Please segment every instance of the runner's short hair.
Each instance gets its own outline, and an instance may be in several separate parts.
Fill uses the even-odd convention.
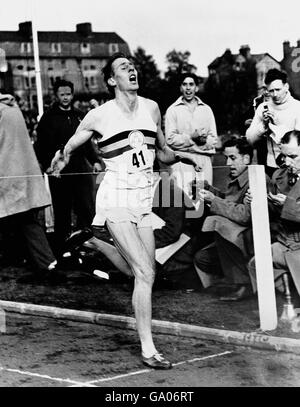
[[[114,53],[108,60],[106,64],[102,69],[102,73],[104,78],[104,81],[107,87],[109,92],[113,94],[114,92],[114,87],[110,85],[109,86],[108,80],[112,77],[113,73],[112,69],[112,65],[115,60],[121,58],[126,58],[130,60],[131,60],[131,57],[121,52],[117,52],[119,53]]]

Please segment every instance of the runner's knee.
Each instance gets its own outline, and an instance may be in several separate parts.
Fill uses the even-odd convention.
[[[143,265],[133,265],[132,268],[133,273],[137,280],[142,281],[148,284],[153,284],[155,277],[155,271],[151,266],[147,265],[141,266]]]

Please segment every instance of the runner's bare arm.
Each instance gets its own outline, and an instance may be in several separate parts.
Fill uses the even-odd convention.
[[[92,137],[93,133],[93,117],[87,115],[78,127],[75,133],[69,140],[66,144],[63,149],[58,150],[52,160],[49,172],[53,175],[59,177],[60,173],[63,169],[68,163],[71,155],[73,151],[83,144]]]
[[[150,109],[151,116],[157,125],[157,158],[161,161],[167,164],[172,164],[176,162],[181,161],[187,164],[193,165],[197,171],[200,171],[201,169],[194,160],[189,153],[184,152],[180,151],[173,151],[166,143],[165,137],[162,131],[161,126],[161,116],[159,108],[156,102],[151,100],[147,100],[148,105]]]

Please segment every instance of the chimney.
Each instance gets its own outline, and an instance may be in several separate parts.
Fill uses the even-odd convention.
[[[87,37],[91,35],[92,33],[92,27],[91,23],[81,23],[76,25],[76,29],[77,33],[85,37]]]
[[[20,35],[24,37],[29,38],[32,36],[32,23],[31,21],[27,21],[25,22],[19,23],[19,31]]]
[[[283,50],[284,58],[288,56],[290,53],[290,42],[288,41],[284,41],[283,44]]]
[[[247,59],[250,57],[250,49],[249,45],[241,45],[240,50],[239,48],[239,53]]]

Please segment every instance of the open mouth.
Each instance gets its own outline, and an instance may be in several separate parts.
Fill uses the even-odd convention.
[[[135,74],[132,74],[132,76],[131,74],[129,78],[130,82],[136,82],[137,80],[137,78]]]

